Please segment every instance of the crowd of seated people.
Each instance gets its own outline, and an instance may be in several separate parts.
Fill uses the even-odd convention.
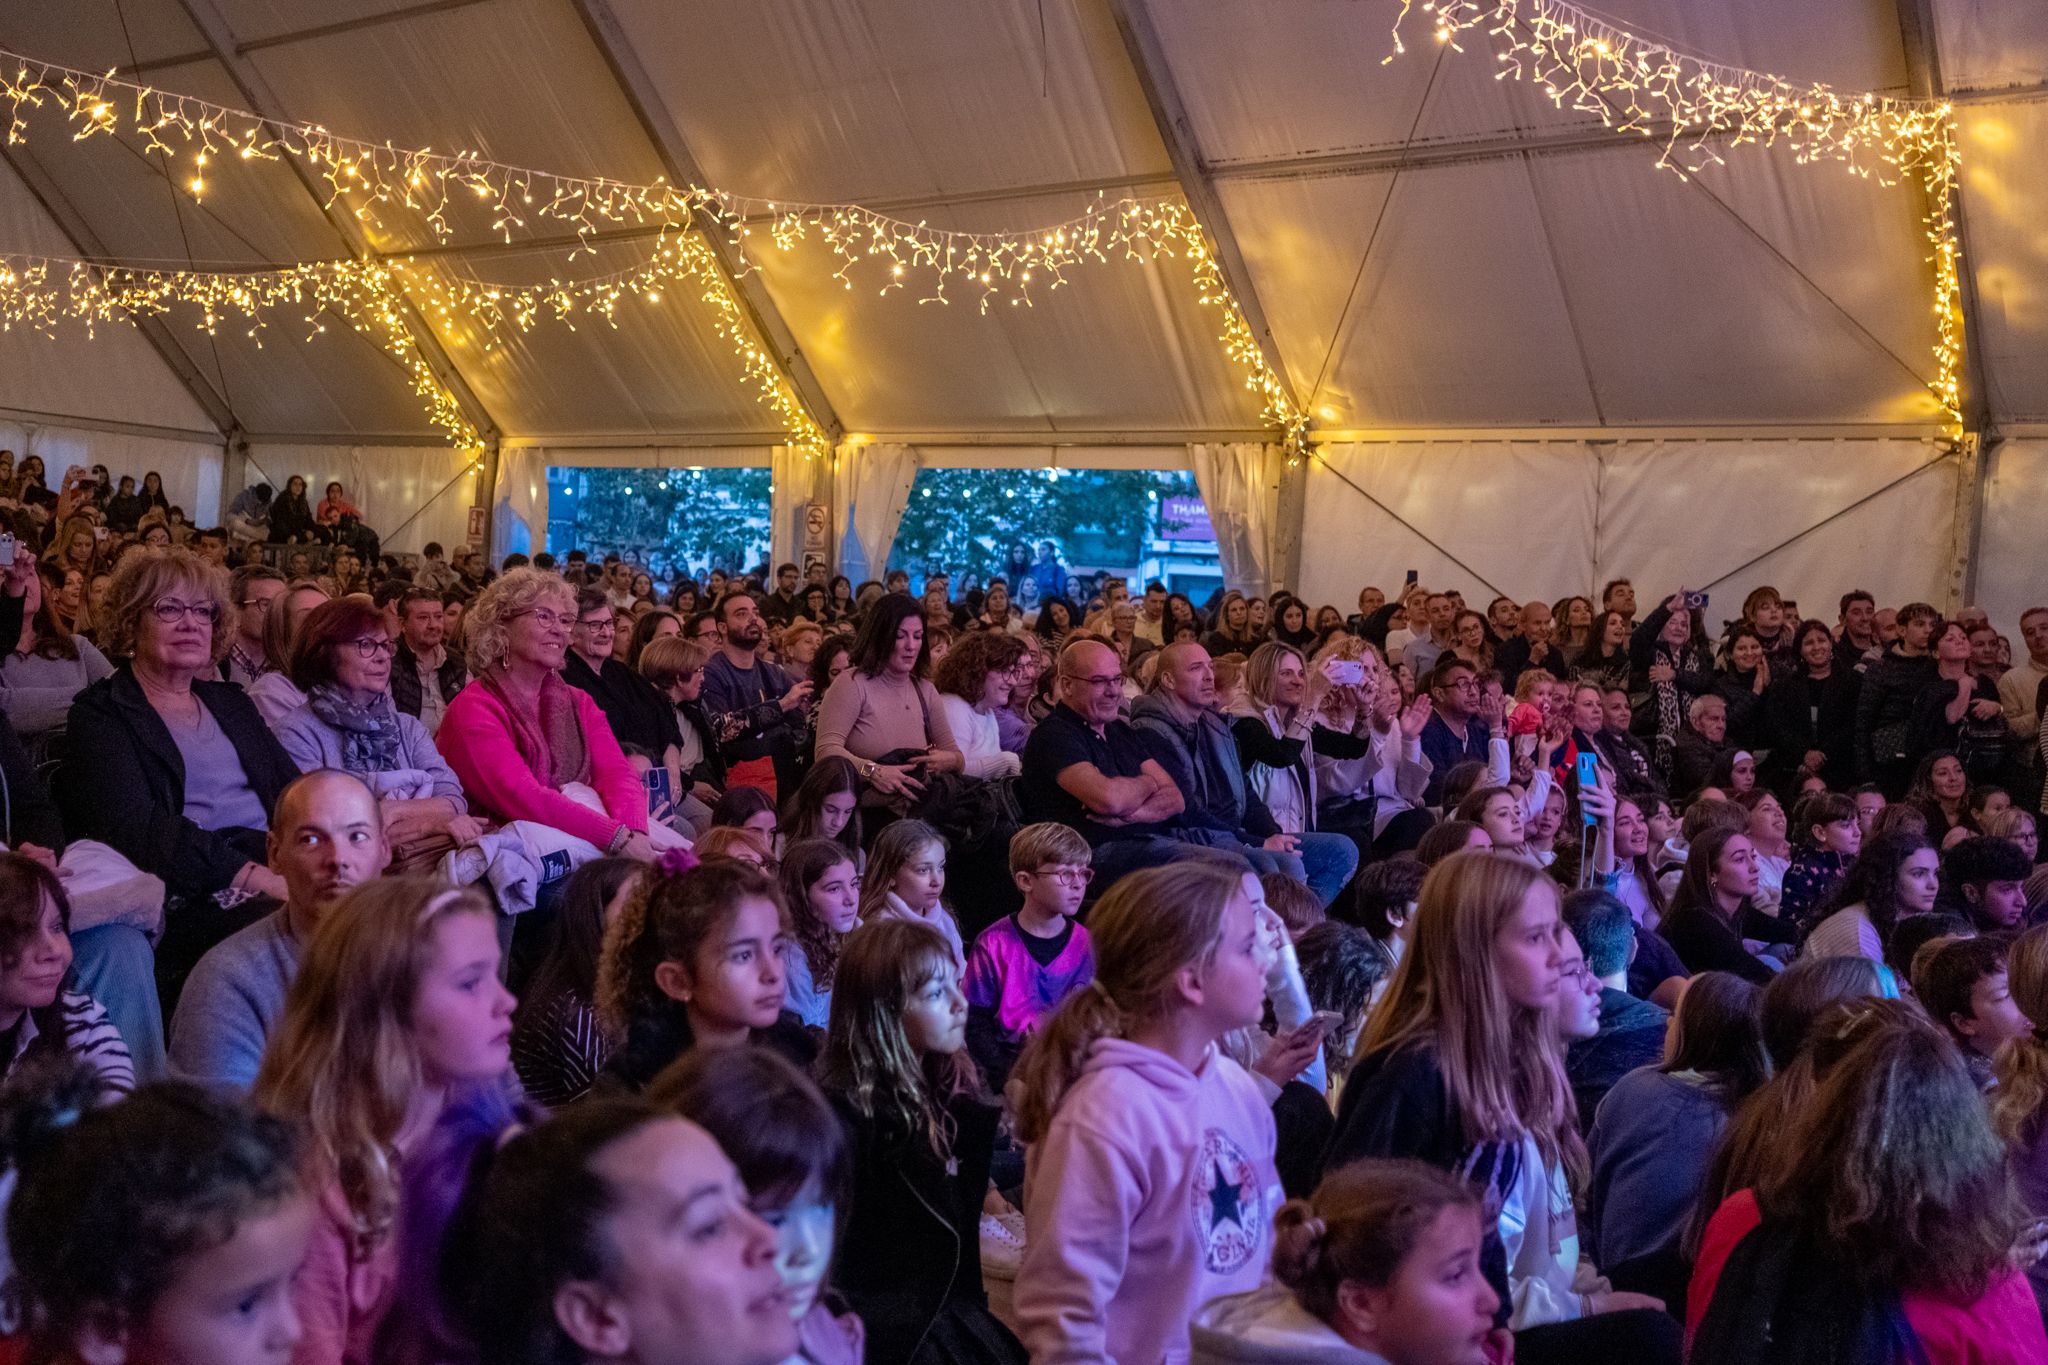
[[[1758,588],[1717,632],[1703,594],[1672,591],[1641,615],[1629,582],[1555,603],[1365,588],[1353,616],[1282,593],[1208,600],[1071,572],[1049,544],[958,593],[945,575],[857,584],[789,566],[665,583],[618,556],[386,556],[360,543],[344,491],[239,497],[224,536],[148,536],[162,485],[78,476],[0,579],[0,781],[0,1146],[17,1327],[0,1360],[391,1362],[1009,1362],[2048,1361],[2039,1219],[2048,1215],[2048,873],[2037,873],[2048,607],[2025,614],[2019,662],[1981,615],[1845,594],[1831,625]]]

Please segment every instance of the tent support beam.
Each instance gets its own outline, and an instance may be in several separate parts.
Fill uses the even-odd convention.
[[[1145,0],[1108,0],[1132,71],[1144,93],[1157,133],[1164,144],[1180,188],[1214,248],[1218,269],[1252,332],[1268,370],[1291,392],[1291,382],[1208,164],[1202,156],[1190,117]]]
[[[658,85],[642,63],[609,0],[571,0],[574,7],[673,184],[682,187],[709,185]],[[778,370],[809,414],[835,444],[844,433],[843,426],[821,384],[767,290],[759,272],[741,267],[725,226],[699,210],[696,224],[757,341],[771,354]]]
[[[1961,382],[1961,405],[1964,424],[1969,431],[1984,432],[1991,426],[1980,324],[1981,313],[1970,245],[1970,230],[1963,189],[1959,181],[1953,189],[1951,202],[1962,259],[1959,284],[1964,340]],[[1942,75],[1933,0],[1895,0],[1910,92],[1918,98],[1944,99],[1948,96]]]
[[[1167,151],[1179,187],[1211,245],[1221,277],[1250,330],[1266,368],[1298,406],[1298,397],[1211,170],[1201,150],[1192,120],[1146,0],[1108,0],[1131,69],[1145,97],[1156,130]],[[1275,582],[1290,583],[1299,581],[1306,501],[1306,459],[1284,462],[1276,497],[1271,573]]]
[[[1980,321],[1981,315],[1965,194],[1960,179],[1951,187],[1948,209],[1952,216],[1960,253],[1958,306],[1962,316],[1963,348],[1958,404],[1965,435],[1958,453],[1959,475],[1954,518],[1955,557],[1949,587],[1951,609],[1976,601],[1978,553],[1984,480],[1990,464],[1981,457],[1983,440],[1994,432]],[[1920,98],[1941,99],[1948,97],[1940,60],[1937,23],[1932,0],[1895,0],[1910,93]]]
[[[232,443],[241,432],[240,424],[227,401],[177,342],[166,322],[159,317],[143,316],[129,319],[203,410],[223,441]],[[0,154],[80,256],[103,260],[112,258],[105,245],[41,165],[25,147],[0,147]]]
[[[240,42],[232,50],[236,56],[325,37],[350,33],[403,20],[465,8],[484,3],[489,0],[425,0],[425,3]],[[148,59],[117,68],[117,74],[130,79],[156,71],[188,66],[213,60],[217,54],[209,49]]]
[[[212,0],[178,0],[179,6],[207,40],[213,53],[252,112],[280,122],[293,122],[261,73],[240,52],[233,33]],[[452,398],[487,446],[498,440],[499,427],[460,372],[412,299],[400,295],[401,319],[412,344],[437,381]],[[293,173],[348,249],[358,260],[377,256],[356,218],[330,199],[302,161],[286,157]]]

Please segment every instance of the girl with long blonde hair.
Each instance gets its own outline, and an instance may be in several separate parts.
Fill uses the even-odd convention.
[[[1489,1225],[1482,1265],[1500,1297],[1520,1353],[1570,1359],[1597,1339],[1599,1358],[1677,1361],[1675,1325],[1655,1299],[1612,1290],[1602,1278],[1581,1276],[1572,1189],[1584,1183],[1587,1162],[1553,1013],[1564,981],[1559,890],[1543,871],[1524,861],[1485,851],[1454,853],[1429,872],[1411,922],[1412,940],[1385,995],[1368,1019],[1342,1098],[1327,1168],[1365,1157],[1411,1157],[1451,1171],[1484,1190],[1501,1217]],[[1582,1317],[1623,1312],[1631,1315],[1581,1327]]]
[[[300,1125],[305,1137],[308,1189],[320,1192],[320,1217],[294,1292],[304,1332],[293,1365],[334,1365],[367,1359],[375,1331],[391,1302],[398,1263],[394,1235],[403,1162],[453,1100],[501,1082],[509,1070],[513,997],[501,986],[495,914],[481,895],[424,878],[390,878],[361,885],[334,906],[311,941],[259,1070],[252,1097],[260,1108]]]
[[[1068,997],[1033,1033],[1008,1086],[1018,1135],[1028,1146],[1024,1204],[1028,1236],[1015,1291],[1016,1317],[1034,1358],[1158,1361],[1186,1354],[1193,1311],[1211,1298],[1256,1288],[1271,1257],[1270,1224],[1283,1196],[1274,1161],[1276,1127],[1266,1099],[1248,1074],[1218,1048],[1225,1036],[1260,1022],[1272,957],[1260,934],[1261,888],[1248,872],[1204,859],[1134,872],[1119,880],[1094,908],[1088,927],[1097,962],[1094,983]]]

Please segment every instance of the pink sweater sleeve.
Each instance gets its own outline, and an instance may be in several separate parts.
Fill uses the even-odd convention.
[[[470,686],[450,703],[435,742],[475,805],[506,820],[531,820],[586,840],[601,849],[608,849],[621,824],[645,831],[644,797],[638,824],[597,813],[544,786],[532,776],[496,706]],[[599,750],[608,746],[611,761],[624,768],[626,762],[608,728],[600,722],[594,733],[586,718],[585,733],[592,752],[598,792],[610,809],[616,798],[616,773],[607,774]],[[628,767],[626,776],[637,783]],[[579,691],[582,704],[589,704]]]
[[[647,829],[647,797],[644,781],[626,758],[603,712],[587,693],[575,689],[573,694],[592,763],[592,785],[603,801],[609,814],[635,832],[645,833]]]

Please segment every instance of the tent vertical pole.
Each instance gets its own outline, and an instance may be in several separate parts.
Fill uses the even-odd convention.
[[[488,562],[494,545],[495,513],[500,464],[500,438],[493,436],[477,457],[478,468],[472,509],[481,509],[481,539],[479,547]]]
[[[1295,591],[1301,581],[1307,488],[1310,462],[1308,458],[1288,459],[1283,456],[1279,461],[1270,582],[1264,586],[1267,594],[1282,587]]]
[[[225,524],[230,506],[246,485],[248,462],[248,442],[238,429],[223,438],[223,457],[221,485],[219,495],[219,516],[216,524]]]
[[[1974,604],[1978,586],[1977,565],[1981,531],[1984,485],[1988,470],[1983,437],[1975,431],[1964,434],[1956,449],[1956,480],[1953,510],[1953,546],[1948,580],[1945,586],[1946,612],[1951,615],[1962,606]]]

